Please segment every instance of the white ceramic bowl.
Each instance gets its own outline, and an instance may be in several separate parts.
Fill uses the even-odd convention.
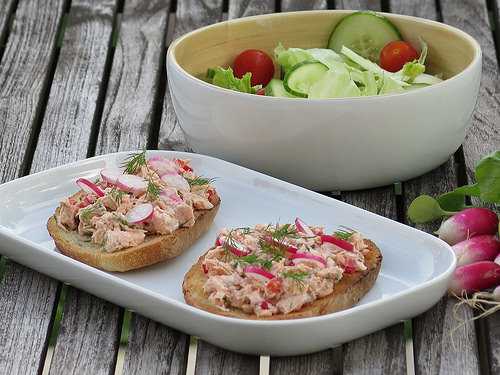
[[[429,44],[428,71],[442,73],[447,79],[441,83],[401,94],[367,97],[314,100],[267,97],[236,92],[213,86],[199,79],[209,67],[230,65],[236,55],[244,49],[255,47],[271,54],[278,41],[287,46],[307,48],[325,46],[333,26],[350,11],[312,11],[273,14],[227,21],[196,30],[181,37],[172,43],[167,54],[167,66],[169,86],[177,116],[190,146],[196,151],[225,159],[314,190],[349,190],[373,187],[406,180],[424,173],[445,162],[463,141],[476,103],[481,75],[481,50],[479,44],[469,35],[453,27],[420,18],[390,14],[385,14],[399,29],[405,39],[417,45],[419,35]]]

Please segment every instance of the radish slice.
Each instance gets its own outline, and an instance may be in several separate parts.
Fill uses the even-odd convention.
[[[135,224],[141,223],[148,220],[153,216],[154,208],[151,203],[144,203],[136,206],[131,209],[125,217],[128,223]]]
[[[170,187],[172,187],[182,191],[190,191],[190,186],[186,179],[180,175],[176,173],[168,173],[170,174],[166,174],[161,177],[162,181],[168,185]]]
[[[267,282],[269,280],[274,278],[275,276],[271,273],[260,267],[256,266],[248,266],[243,269],[244,273],[253,278],[263,282]]]
[[[225,236],[221,235],[219,235],[216,240],[215,245],[218,246],[223,246],[225,247],[235,255],[239,257],[244,256],[245,256],[251,253],[251,251],[244,246],[244,245],[239,242],[232,240],[231,243],[227,243],[226,240]]]
[[[175,205],[183,203],[183,201],[177,193],[178,192],[174,189],[168,188],[162,190],[159,194],[160,198],[166,202],[167,203]]]
[[[156,156],[149,159],[148,162],[150,168],[154,170],[160,177],[166,174],[177,174],[179,170],[178,164],[171,160],[164,158],[160,156]]]
[[[147,181],[140,177],[135,175],[127,174],[122,174],[118,179],[116,186],[123,191],[130,192],[134,194],[140,194],[146,192],[147,188]]]
[[[349,242],[331,235],[321,235],[321,239],[323,243],[325,242],[333,244],[347,251],[353,251],[354,247],[352,243]]]
[[[326,261],[323,257],[307,253],[295,252],[297,253],[293,254],[289,257],[294,264],[296,265],[303,262],[308,262],[312,261],[315,262],[322,267],[326,267],[327,262]]]
[[[100,187],[89,180],[84,178],[79,178],[76,182],[76,183],[81,189],[87,193],[96,195],[99,197],[103,197],[105,194],[103,190]]]
[[[102,178],[105,182],[109,184],[116,185],[120,176],[124,173],[118,169],[117,169],[106,168],[101,170],[100,174]]]
[[[299,218],[296,218],[295,221],[295,225],[298,231],[304,234],[309,237],[313,237],[316,235],[315,234],[308,225]]]

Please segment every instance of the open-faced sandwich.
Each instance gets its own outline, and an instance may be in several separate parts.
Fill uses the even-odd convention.
[[[80,190],[60,203],[54,215],[48,219],[47,228],[57,247],[62,253],[92,266],[109,271],[118,271],[122,272],[151,265],[178,255],[193,244],[211,225],[218,209],[220,200],[210,180],[196,174],[187,160],[165,158],[161,156],[154,156],[148,159],[145,151],[130,156],[123,165],[124,170],[117,168],[107,168],[102,170],[96,182],[81,177],[76,182]]]
[[[253,228],[247,227],[221,230],[214,247],[204,254],[185,276],[183,284],[183,293],[187,303],[198,308],[221,315],[246,319],[292,319],[322,315],[348,308],[357,303],[373,286],[380,270],[382,256],[376,245],[356,231],[342,230],[327,235],[322,227],[309,226],[299,219],[295,219],[295,224],[257,225]]]

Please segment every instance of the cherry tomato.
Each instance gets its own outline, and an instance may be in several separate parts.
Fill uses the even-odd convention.
[[[274,65],[272,59],[263,51],[252,49],[243,51],[235,58],[233,70],[236,77],[241,78],[246,72],[252,72],[251,81],[252,86],[259,85],[259,84],[265,86],[272,78],[274,74]]]
[[[380,66],[384,69],[391,72],[396,72],[403,68],[404,64],[411,61],[418,59],[418,53],[408,42],[402,41],[393,41],[385,45],[380,54]]]
[[[267,95],[265,93],[265,88],[262,88],[256,91],[256,95],[265,95],[263,96]]]

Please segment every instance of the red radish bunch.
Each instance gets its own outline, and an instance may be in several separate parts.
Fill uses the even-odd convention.
[[[464,293],[476,292],[500,285],[500,242],[496,236],[499,225],[499,220],[496,213],[486,208],[470,208],[461,211],[444,221],[438,231],[439,237],[451,245],[457,257],[457,268],[454,273],[449,289],[453,293],[460,295]]]

